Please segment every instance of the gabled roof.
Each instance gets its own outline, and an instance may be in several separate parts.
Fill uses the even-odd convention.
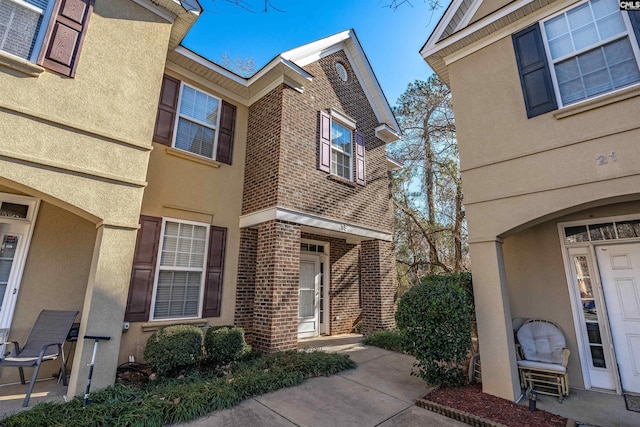
[[[435,72],[448,84],[449,79],[447,67],[443,58],[473,43],[477,42],[491,34],[554,2],[556,0],[452,0],[449,6],[425,44],[419,52]]]
[[[209,82],[216,85],[216,90],[245,105],[251,105],[279,84],[283,83],[299,91],[304,91],[304,86],[314,79],[302,67],[343,49],[364,91],[380,125],[379,137],[387,142],[397,139],[401,134],[399,126],[369,62],[353,29],[351,29],[301,46],[282,53],[277,56],[253,75],[247,78],[238,75],[182,46],[179,46],[168,54],[167,68],[182,74],[205,85]]]

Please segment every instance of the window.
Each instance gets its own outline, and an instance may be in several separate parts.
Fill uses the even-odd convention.
[[[331,108],[328,112],[320,111],[320,122],[318,154],[318,169],[345,180],[352,181],[359,185],[366,186],[365,151],[365,140],[364,133],[356,128],[356,122],[344,114]]]
[[[177,130],[175,136],[174,147],[183,150],[208,158],[214,159],[219,117],[220,100],[201,91],[182,83],[177,121]]]
[[[347,180],[352,180],[351,166],[352,164],[352,131],[334,120],[332,121],[331,136],[331,173]]]
[[[37,54],[35,47],[39,35],[44,29],[42,24],[48,8],[49,0],[0,0],[0,50],[14,55],[24,59],[35,61]]]
[[[154,320],[167,319],[200,317],[200,311],[207,253],[207,246],[208,226],[203,224],[165,220],[159,248],[159,258],[152,317]]]
[[[618,2],[614,0],[590,0],[543,22],[542,26],[547,54],[549,59],[557,98],[564,106],[640,82],[640,73],[638,63],[638,47],[628,15],[620,10]]]

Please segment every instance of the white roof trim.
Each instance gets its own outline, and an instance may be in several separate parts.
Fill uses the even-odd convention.
[[[361,86],[379,122],[385,123],[397,133],[401,133],[400,128],[367,58],[354,30],[350,29],[311,43],[292,49],[281,54],[281,56],[294,62],[300,66],[305,66],[335,52],[344,51]],[[355,62],[356,57],[360,60]]]
[[[430,48],[436,44],[448,26],[451,20],[460,6],[464,0],[453,0],[438,23],[420,52],[424,56],[422,57],[428,56],[423,54],[426,49]]]
[[[456,32],[465,27],[469,24],[471,20],[482,4],[484,0],[474,0],[471,4],[469,8],[463,16],[463,17],[454,30]]]
[[[505,16],[535,1],[536,0],[519,0],[500,10],[500,13],[497,13],[485,19],[481,20],[450,36],[441,42],[437,42],[437,38],[433,37],[438,29],[438,26],[436,29],[420,52],[423,58],[429,57],[444,48],[455,43],[482,28],[498,21]],[[457,2],[461,0],[453,0]],[[439,32],[442,33],[443,29]]]
[[[252,227],[261,223],[272,220],[280,220],[339,233],[346,239],[350,235],[371,239],[388,241],[392,241],[394,234],[384,231],[372,229],[333,219],[314,215],[280,207],[273,207],[240,216],[239,221],[239,228],[245,228]]]
[[[144,8],[150,11],[164,19],[169,23],[173,23],[177,16],[167,10],[160,7],[154,3],[149,0],[131,0],[134,2]]]

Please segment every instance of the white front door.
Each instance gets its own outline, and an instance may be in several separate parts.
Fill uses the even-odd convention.
[[[319,311],[320,289],[320,260],[319,256],[301,254],[300,259],[299,292],[299,317],[298,338],[307,338],[319,335]]]
[[[10,327],[19,287],[20,265],[23,258],[26,241],[25,237],[29,230],[29,224],[14,224],[0,223],[0,339],[6,340],[8,332]]]
[[[596,254],[611,328],[611,332],[623,390],[633,392],[640,393],[640,243],[596,246]]]

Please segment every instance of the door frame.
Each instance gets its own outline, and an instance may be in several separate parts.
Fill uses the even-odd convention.
[[[562,255],[574,324],[574,328],[585,389],[593,389],[590,374],[591,367],[589,363],[590,359],[587,354],[589,350],[589,342],[583,331],[582,304],[579,292],[575,284],[576,280],[571,263],[571,250],[582,249],[584,255],[588,256],[589,267],[593,270],[591,274],[594,296],[601,309],[601,331],[604,347],[605,357],[612,361],[611,365],[613,380],[615,384],[615,393],[622,394],[622,388],[619,370],[612,337],[608,312],[604,296],[600,271],[595,251],[596,247],[604,245],[615,245],[629,243],[640,243],[640,237],[632,238],[620,238],[570,243],[566,241],[564,232],[565,228],[570,227],[635,220],[640,220],[640,214],[631,214],[627,215],[602,217],[557,223],[559,240],[562,250]]]
[[[312,244],[314,245],[323,247],[323,252],[316,252],[300,251],[301,255],[315,255],[319,257],[320,263],[324,263],[324,270],[321,271],[321,282],[319,285],[323,291],[321,297],[323,303],[321,307],[317,307],[322,313],[322,319],[319,318],[319,322],[318,335],[330,335],[330,288],[330,273],[331,269],[330,262],[330,242],[310,239],[301,238],[300,243]]]
[[[26,231],[24,235],[24,243],[14,259],[12,267],[14,283],[13,287],[15,291],[6,295],[7,310],[3,313],[0,313],[0,327],[3,323],[7,323],[7,328],[0,328],[0,335],[6,329],[7,339],[11,328],[16,304],[18,298],[27,257],[29,252],[35,224],[40,205],[40,200],[29,196],[18,195],[9,193],[0,193],[0,203],[5,202],[27,205],[28,209],[27,217],[23,219],[0,216],[0,223],[15,225],[21,225],[25,227]]]

